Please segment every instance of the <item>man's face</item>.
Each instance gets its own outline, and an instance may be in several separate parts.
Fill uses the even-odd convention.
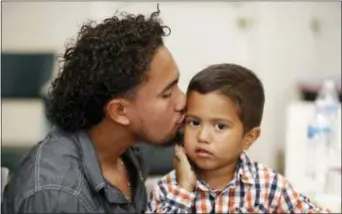
[[[243,148],[243,125],[238,116],[237,106],[228,98],[215,92],[206,94],[201,94],[195,91],[189,93],[187,102],[184,135],[184,143],[185,151],[190,159],[192,160],[199,169],[206,170],[213,170],[221,168],[235,162],[239,156]]]
[[[170,52],[166,47],[162,46],[156,52],[151,64],[151,67],[147,74],[148,78],[147,81],[137,88],[137,92],[132,107],[129,109],[128,116],[130,120],[130,127],[140,139],[151,143],[160,144],[164,144],[173,137],[174,137],[183,119],[182,111],[185,105],[185,96],[178,86],[179,72],[176,64]]]

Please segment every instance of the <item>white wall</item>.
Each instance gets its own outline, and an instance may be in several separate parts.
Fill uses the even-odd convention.
[[[254,51],[260,51],[254,55],[259,61],[257,70],[261,70],[264,72],[263,79],[265,85],[266,95],[266,104],[264,122],[264,134],[261,139],[260,151],[268,151],[270,147],[274,147],[273,152],[269,151],[272,154],[276,154],[283,150],[285,142],[285,118],[286,106],[297,97],[296,88],[296,81],[303,76],[309,78],[327,76],[341,76],[341,9],[338,3],[315,3],[304,2],[300,3],[265,3],[260,6],[260,14],[258,34],[260,39],[259,47],[254,49]],[[310,26],[311,19],[316,17],[321,23],[321,31],[314,35]],[[255,150],[258,157],[263,158],[264,154]],[[269,164],[275,155],[267,155]]]
[[[166,40],[166,44],[172,51],[181,71],[180,87],[185,90],[189,80],[199,70],[212,63],[227,62],[239,63],[252,69],[258,74],[264,83],[267,97],[264,118],[262,126],[263,130],[261,138],[250,151],[251,157],[281,171],[277,157],[278,152],[283,150],[285,139],[285,113],[286,105],[292,100],[297,99],[296,80],[302,76],[319,77],[327,75],[341,75],[341,12],[340,3],[318,3],[302,2],[274,3],[268,2],[240,3],[234,2],[204,3],[176,2],[170,3],[160,2],[161,15],[165,23],[171,27],[172,33]],[[36,2],[32,3],[14,2],[3,2],[2,23],[2,47],[4,51],[34,51],[49,50],[62,51],[67,38],[76,36],[81,23],[88,18],[100,20],[111,15],[118,9],[133,12],[147,14],[156,10],[156,3],[150,2],[129,3],[117,2]],[[317,18],[321,24],[320,32],[315,35],[310,27],[310,22],[313,17]],[[2,134],[11,137],[17,132],[14,126],[12,130],[4,129]],[[248,24],[246,28],[239,28],[238,22],[239,18],[245,18]],[[35,127],[31,123],[27,125],[27,133],[32,132]],[[14,114],[12,108],[8,108],[2,114]],[[38,127],[35,131],[38,139],[42,132]],[[7,122],[3,121],[2,125],[7,126]]]

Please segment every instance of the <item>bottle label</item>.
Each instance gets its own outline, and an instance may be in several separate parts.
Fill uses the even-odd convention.
[[[309,126],[308,129],[308,138],[312,138],[319,134],[328,135],[332,132],[330,131],[332,131],[330,127],[326,126],[325,127]]]

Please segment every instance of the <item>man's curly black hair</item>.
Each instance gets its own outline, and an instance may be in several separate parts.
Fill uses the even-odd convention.
[[[160,12],[158,7],[157,12],[152,13],[149,17],[124,13],[119,14],[105,20],[101,23],[97,25],[92,21],[82,26],[76,41],[72,46],[67,48],[61,60],[62,64],[60,71],[57,77],[52,83],[49,93],[48,99],[47,118],[53,124],[66,131],[74,132],[81,130],[86,130],[99,123],[104,118],[104,107],[109,100],[115,97],[124,96],[129,93],[134,92],[135,88],[147,78],[146,71],[148,70],[156,50],[163,45],[163,37],[170,33],[170,28],[161,24],[159,17]]]

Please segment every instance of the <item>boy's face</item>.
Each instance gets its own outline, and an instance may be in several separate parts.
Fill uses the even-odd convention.
[[[206,170],[212,170],[221,168],[235,162],[240,155],[243,149],[249,148],[244,136],[243,125],[238,115],[237,106],[228,97],[214,92],[206,94],[201,94],[194,91],[189,93],[186,108],[186,117],[184,133],[184,145],[185,151],[190,159],[192,160],[199,169]]]

